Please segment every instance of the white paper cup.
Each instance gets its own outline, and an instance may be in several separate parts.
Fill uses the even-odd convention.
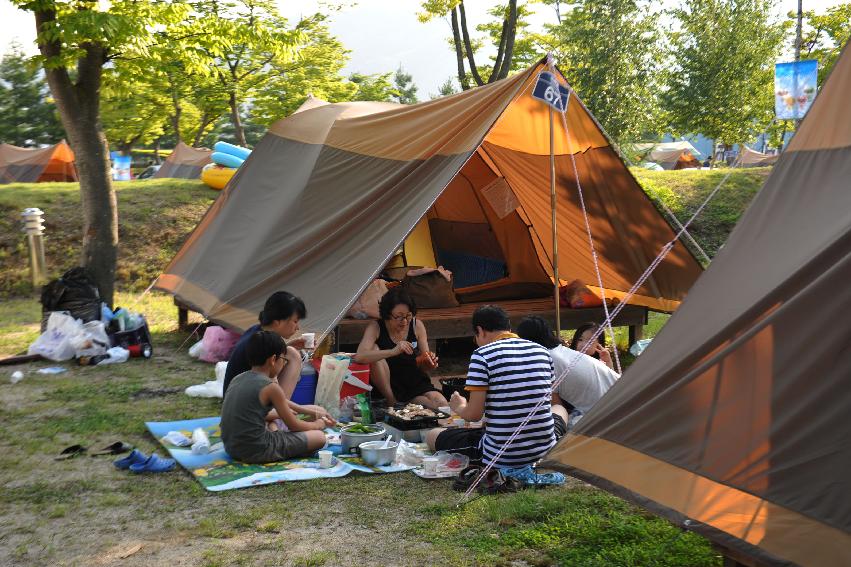
[[[422,459],[423,470],[425,474],[431,475],[435,475],[437,472],[437,468],[439,460],[435,457],[426,457]]]
[[[453,420],[453,425],[457,427],[464,427],[466,422],[465,423],[465,419],[457,418]]]
[[[301,337],[304,341],[304,348],[311,349],[315,348],[315,333],[303,333]]]
[[[320,450],[318,452],[320,468],[331,468],[333,461],[333,455],[332,451],[328,450]]]
[[[451,408],[448,406],[441,406],[443,407],[438,407],[438,411],[447,415],[451,415]]]

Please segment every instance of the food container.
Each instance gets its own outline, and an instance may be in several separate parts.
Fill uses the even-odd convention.
[[[394,461],[398,445],[396,442],[390,442],[385,449],[383,441],[373,441],[364,443],[358,447],[362,460],[367,464],[373,466],[379,466],[390,465]]]
[[[433,428],[438,427],[438,420],[449,418],[450,416],[437,410],[432,410],[435,415],[431,416],[419,416],[408,419],[404,419],[386,412],[384,416],[384,421],[388,424],[401,431],[408,431]],[[404,408],[406,404],[402,403],[395,406],[397,410]]]
[[[382,424],[376,424],[367,426],[373,432],[369,433],[359,433],[347,431],[347,428],[353,427],[352,425],[341,428],[341,454],[347,454],[351,453],[352,449],[357,447],[363,443],[373,441],[383,441],[387,436],[387,432]]]

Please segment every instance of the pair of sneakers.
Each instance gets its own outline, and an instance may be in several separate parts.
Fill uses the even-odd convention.
[[[120,470],[128,470],[132,473],[158,473],[170,471],[175,467],[176,463],[174,459],[159,457],[155,452],[148,456],[135,448],[128,456],[117,460],[113,462],[114,466]]]

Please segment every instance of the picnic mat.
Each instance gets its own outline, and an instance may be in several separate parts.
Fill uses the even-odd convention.
[[[220,491],[289,481],[343,477],[355,471],[370,474],[408,471],[413,467],[401,465],[374,467],[366,464],[358,457],[337,458],[334,466],[327,469],[320,468],[317,456],[261,465],[236,462],[228,455],[221,444],[220,416],[189,420],[166,422],[145,422],[146,427],[178,463],[193,475],[207,491]],[[179,447],[161,440],[170,431],[179,431],[188,437],[192,436],[192,431],[199,427],[203,428],[210,439],[212,452],[202,455],[194,455],[189,447]],[[340,453],[339,433],[328,428],[330,450],[336,454]],[[331,443],[336,436],[337,444]]]

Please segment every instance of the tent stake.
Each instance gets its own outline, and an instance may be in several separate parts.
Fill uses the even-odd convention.
[[[553,109],[550,105],[549,110],[550,167],[550,172],[552,223],[553,261],[553,269],[554,291],[555,313],[556,331],[560,338],[561,331],[560,318],[559,283],[558,260],[557,224],[556,211],[555,167],[554,152],[554,138]]]

